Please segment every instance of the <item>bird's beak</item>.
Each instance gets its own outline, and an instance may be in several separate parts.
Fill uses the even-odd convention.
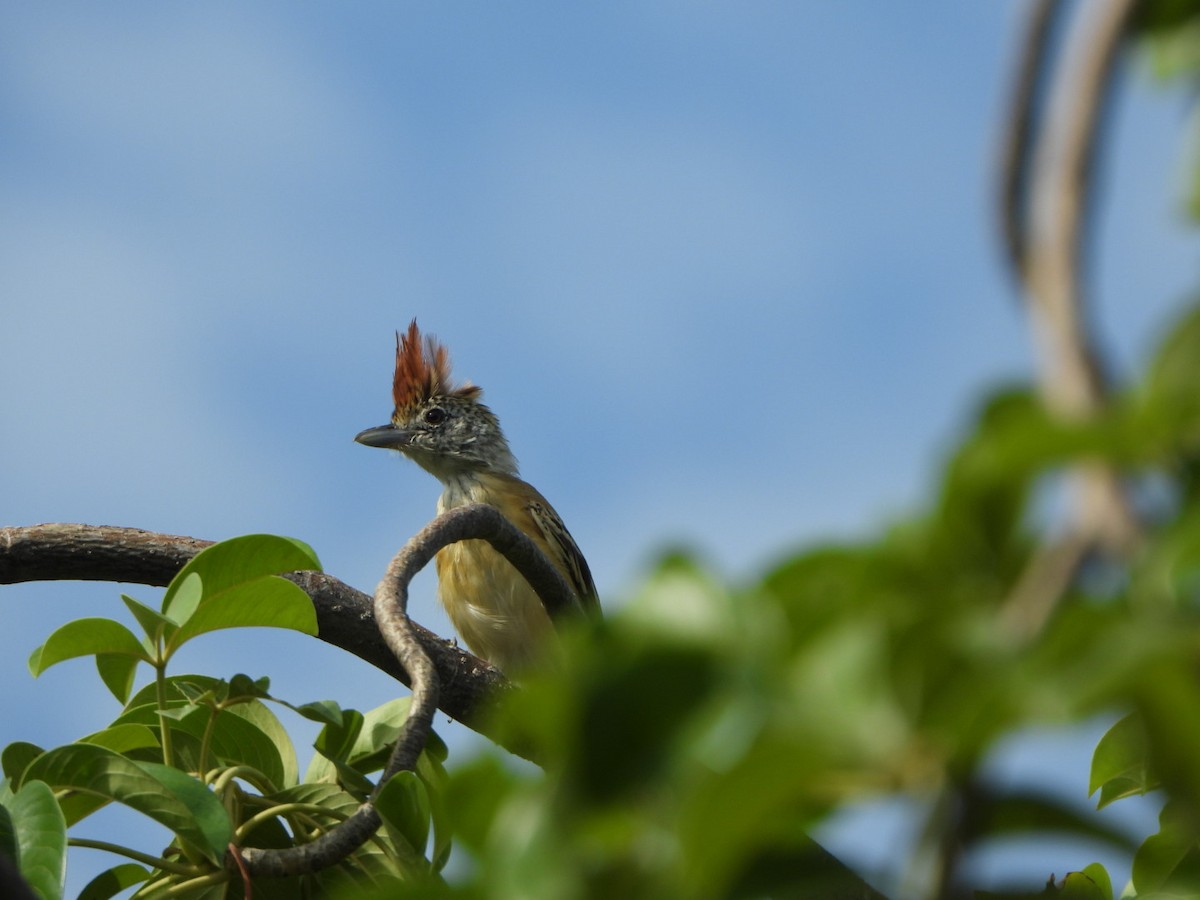
[[[355,436],[355,441],[366,446],[391,449],[398,449],[406,445],[409,440],[409,433],[391,424],[366,429]]]

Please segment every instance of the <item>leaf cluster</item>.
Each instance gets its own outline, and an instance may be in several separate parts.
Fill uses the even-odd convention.
[[[29,658],[33,675],[71,658],[92,657],[101,679],[122,707],[110,726],[66,746],[48,749],[26,742],[10,743],[0,755],[5,780],[0,788],[0,852],[45,899],[62,897],[68,845],[103,848],[129,860],[106,870],[85,887],[81,897],[101,900],[137,885],[136,896],[241,897],[244,889],[228,851],[237,848],[284,848],[306,843],[355,813],[374,788],[368,777],[382,768],[408,711],[407,697],[362,714],[327,700],[294,706],[269,695],[269,681],[238,674],[227,680],[201,675],[167,675],[169,661],[188,640],[226,628],[261,626],[317,633],[310,597],[279,574],[320,568],[313,550],[296,540],[252,534],[214,545],[194,557],[167,587],[159,610],[123,595],[141,634],[114,619],[92,618],[72,621],[55,632]],[[383,786],[375,801],[386,828],[338,867],[318,874],[255,883],[256,897],[296,897],[349,885],[361,888],[396,880],[435,881],[450,852],[446,816],[438,801],[446,749],[434,735],[414,772],[403,772]],[[169,848],[158,854],[74,835],[94,812],[111,803],[119,803],[166,827],[174,836]],[[295,749],[271,702],[321,724],[312,763],[301,779]],[[134,692],[137,670],[144,665],[154,674],[151,682]]]

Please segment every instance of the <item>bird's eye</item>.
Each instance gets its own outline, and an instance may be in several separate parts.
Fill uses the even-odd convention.
[[[431,425],[437,425],[442,423],[447,417],[446,411],[439,407],[433,407],[425,412],[423,417],[425,422]]]

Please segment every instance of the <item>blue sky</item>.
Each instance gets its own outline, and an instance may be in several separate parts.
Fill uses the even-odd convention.
[[[919,503],[979,390],[1030,371],[1030,347],[1019,305],[998,263],[989,178],[1022,3],[663,4],[123,4],[7,4],[0,12],[0,502],[5,524],[63,521],[126,525],[216,539],[261,530],[298,536],[315,546],[329,572],[369,590],[398,544],[430,517],[439,488],[417,467],[352,443],[355,432],[386,420],[394,332],[414,317],[450,345],[459,376],[482,385],[530,479],[555,503],[588,556],[603,596],[618,602],[664,544],[692,545],[734,579],[809,541],[862,534]],[[1132,370],[1196,280],[1195,253],[1180,211],[1184,102],[1142,75],[1122,96],[1109,149],[1097,264],[1098,322],[1119,371]],[[6,628],[0,670],[22,731],[0,736],[52,745],[103,725],[114,710],[69,664],[30,682],[23,659],[55,626],[79,615],[121,615],[113,585],[2,587]],[[202,641],[183,667],[273,674],[277,692],[297,702],[329,696],[371,707],[393,695],[387,679],[291,635],[254,634]],[[1021,754],[1034,778],[1064,757],[1082,792],[1088,746]],[[428,577],[413,602],[417,618],[448,635]],[[1091,860],[1061,855],[1046,864],[1059,872]]]

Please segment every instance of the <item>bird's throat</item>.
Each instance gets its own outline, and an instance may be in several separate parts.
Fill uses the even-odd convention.
[[[443,474],[440,479],[443,484],[444,490],[438,501],[438,513],[444,512],[447,510],[477,502],[487,502],[486,497],[487,491],[483,482],[476,473],[468,471],[462,471],[449,474]]]

